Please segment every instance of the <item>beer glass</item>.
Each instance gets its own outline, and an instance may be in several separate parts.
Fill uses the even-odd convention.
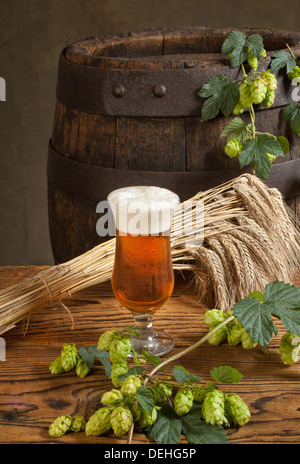
[[[172,293],[174,285],[174,275],[171,256],[170,235],[170,229],[175,209],[179,202],[179,197],[174,193],[166,189],[152,186],[138,186],[118,189],[112,192],[107,198],[115,221],[116,231],[116,240],[115,257],[112,276],[112,288],[115,296],[122,306],[131,312],[134,318],[134,325],[141,336],[132,336],[133,350],[140,354],[143,348],[152,355],[162,356],[170,351],[174,345],[172,337],[163,330],[155,330],[152,325],[153,314],[168,300]]]

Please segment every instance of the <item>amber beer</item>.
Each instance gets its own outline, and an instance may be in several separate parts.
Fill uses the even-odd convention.
[[[108,199],[111,204],[116,224],[116,243],[115,258],[112,279],[112,287],[116,298],[123,306],[132,312],[141,314],[152,313],[166,302],[172,293],[174,285],[174,276],[171,256],[170,237],[170,228],[174,210],[179,201],[178,196],[167,190],[154,187],[132,187],[113,192]]]

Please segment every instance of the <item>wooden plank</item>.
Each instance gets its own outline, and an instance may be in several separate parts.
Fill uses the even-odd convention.
[[[2,444],[37,443],[74,443],[107,444],[126,443],[126,437],[117,438],[110,432],[100,437],[88,437],[84,432],[68,434],[61,438],[53,439],[48,434],[48,426],[58,415],[65,414],[90,416],[101,404],[101,395],[113,385],[105,379],[103,367],[99,363],[94,365],[88,376],[82,380],[73,371],[59,376],[51,375],[48,370],[49,364],[58,354],[63,343],[74,342],[78,347],[96,344],[99,336],[103,331],[113,328],[118,329],[132,323],[132,316],[121,308],[113,296],[109,281],[101,285],[86,290],[64,302],[72,315],[74,328],[69,313],[58,303],[38,311],[4,335],[6,346],[6,361],[0,362],[0,435]],[[283,327],[279,325],[279,334],[272,341],[267,352],[263,352],[260,347],[246,351],[240,346],[231,346],[224,344],[216,348],[206,343],[179,361],[193,374],[200,375],[204,381],[210,380],[209,369],[222,365],[230,365],[240,371],[245,377],[236,385],[221,385],[224,392],[234,391],[248,403],[252,416],[250,422],[243,427],[227,429],[227,435],[232,444],[245,444],[300,443],[299,410],[300,391],[299,387],[300,363],[285,367],[282,363],[278,349],[280,337],[283,333]],[[175,339],[174,353],[181,351],[201,338],[208,331],[203,322],[203,314],[206,308],[197,304],[193,290],[177,276],[174,293],[165,307],[157,311],[154,320],[156,328],[165,328]],[[40,267],[0,267],[0,289],[40,272]],[[152,442],[136,429],[133,440],[133,444],[148,444]],[[170,375],[173,364],[166,367],[166,375]],[[294,282],[300,285],[300,274]],[[181,443],[186,443],[183,437]]]

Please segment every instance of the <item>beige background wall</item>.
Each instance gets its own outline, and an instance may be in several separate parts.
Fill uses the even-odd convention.
[[[54,116],[56,76],[59,52],[70,42],[87,36],[126,32],[152,27],[201,26],[205,25],[236,28],[243,27],[261,27],[300,31],[300,0],[246,0],[84,0],[0,0],[0,76],[6,80],[6,102],[0,102],[0,184],[1,188],[0,203],[0,265],[53,264],[48,231],[46,171],[48,141],[51,135]]]

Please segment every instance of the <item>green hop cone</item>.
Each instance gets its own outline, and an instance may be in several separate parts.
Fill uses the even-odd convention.
[[[89,370],[89,369],[87,365],[84,360],[80,357],[79,358],[76,364],[76,373],[79,377],[84,378],[88,374]]]
[[[135,375],[129,375],[123,382],[120,390],[122,394],[130,395],[134,395],[139,387],[142,386],[142,382],[139,376]]]
[[[262,101],[262,105],[267,109],[271,107],[273,104],[275,100],[275,91],[273,91],[267,90],[266,96],[264,100]]]
[[[247,61],[250,67],[255,71],[257,70],[258,64],[258,60],[250,51],[247,58]]]
[[[297,362],[298,360],[300,349],[300,337],[288,331],[283,335],[281,339],[279,348],[281,356],[282,362],[286,365],[291,365]]]
[[[265,51],[267,50],[263,49],[260,56],[262,57],[260,58],[262,58],[266,57],[267,52]]]
[[[77,433],[85,429],[86,423],[86,422],[83,416],[76,416],[73,420],[72,424],[69,430]]]
[[[290,79],[291,81],[295,78],[300,78],[300,68],[299,66],[295,66],[288,74],[289,81]],[[298,84],[299,86],[299,81]]]
[[[261,78],[266,82],[268,91],[275,92],[277,88],[277,80],[275,75],[269,70],[269,69],[261,73]]]
[[[231,158],[236,156],[240,153],[242,149],[242,145],[240,141],[236,139],[230,139],[232,140],[228,140],[225,146],[224,150],[226,155]]]
[[[98,350],[102,350],[109,351],[110,346],[112,342],[116,336],[116,332],[114,331],[105,331],[99,338],[97,348]]]
[[[76,347],[73,343],[69,344],[64,344],[60,354],[62,367],[67,372],[71,370],[76,366],[78,358],[78,351]]]
[[[194,401],[198,403],[203,403],[205,397],[207,393],[216,389],[215,385],[211,383],[210,384],[206,386],[204,385],[199,385],[193,388],[192,393],[193,393]]]
[[[240,98],[239,99],[244,108],[251,106],[253,102],[252,99],[250,90],[251,84],[252,83],[246,82],[245,82],[240,85],[239,90],[240,94]]]
[[[101,401],[104,405],[109,406],[114,405],[119,402],[123,399],[123,395],[122,394],[119,390],[115,389],[111,389],[110,391],[106,392],[102,395]]]
[[[240,100],[239,100],[233,109],[232,112],[233,115],[239,115],[243,113],[244,111],[244,106],[241,102]]]
[[[239,322],[235,319],[231,327],[229,328],[227,338],[228,344],[234,346],[240,343],[241,343],[241,338],[245,330]]]
[[[230,426],[230,424],[225,414],[225,397],[223,393],[219,390],[216,389],[207,393],[205,396],[202,406],[202,412],[204,420],[209,423],[213,425]]]
[[[111,414],[110,424],[116,436],[121,436],[128,432],[133,422],[133,417],[131,412],[128,407],[123,406],[119,406],[113,410]]]
[[[138,421],[140,419],[141,415],[141,408],[139,404],[138,403],[134,403],[131,407],[131,412],[133,417],[133,421]]]
[[[139,420],[139,424],[141,429],[142,429],[151,425],[156,421],[157,417],[157,411],[156,407],[153,407],[151,416],[145,409],[142,408],[141,413]]]
[[[208,338],[208,343],[212,345],[217,346],[225,340],[228,334],[228,329],[227,325],[223,325],[225,326],[220,327],[217,331]],[[213,331],[216,328],[214,327],[210,327],[209,332]]]
[[[242,334],[241,339],[242,347],[245,349],[252,349],[256,347],[257,346],[257,342],[254,341],[246,331],[245,329],[244,332]]]
[[[49,366],[49,370],[51,373],[52,374],[58,375],[64,373],[65,373],[65,371],[62,366],[61,359],[61,357],[59,356],[51,362]]]
[[[261,77],[256,77],[252,82],[250,86],[250,93],[253,103],[258,104],[262,102],[265,99],[268,88],[267,84],[265,79]]]
[[[175,413],[179,416],[182,416],[188,413],[191,409],[193,405],[194,399],[194,398],[193,394],[191,390],[186,388],[181,389],[177,391],[177,392],[174,399],[174,409]]]
[[[119,376],[126,374],[129,369],[128,363],[126,361],[122,361],[124,362],[116,363],[112,364],[111,371],[111,380],[113,384],[115,387],[119,387],[121,386],[123,382],[120,380],[119,381]]]
[[[246,424],[250,420],[251,416],[249,409],[246,403],[237,394],[233,393],[229,393],[225,395],[225,410],[230,422],[235,425],[242,426]]]
[[[125,360],[131,351],[131,343],[129,338],[114,338],[111,343],[110,346],[109,351],[110,359],[112,363],[119,363]]]
[[[170,397],[172,394],[172,386],[169,385],[162,382],[160,382],[152,387],[151,386],[151,391],[153,398],[154,402],[157,403],[163,402],[167,400],[167,397]]]
[[[57,417],[50,425],[48,431],[50,436],[57,438],[62,436],[69,430],[72,425],[73,421],[72,417],[68,415],[64,415]]]
[[[106,432],[110,429],[111,411],[108,407],[104,407],[99,409],[89,418],[89,419],[86,424],[85,429],[86,435],[93,436],[98,436],[105,433]]]
[[[276,155],[273,155],[267,152],[265,152],[265,154],[269,159],[272,164],[275,160],[276,158]]]
[[[205,324],[212,327],[217,325],[221,323],[226,319],[226,315],[224,311],[223,310],[215,309],[210,309],[212,310],[207,310],[204,315],[204,320]]]

